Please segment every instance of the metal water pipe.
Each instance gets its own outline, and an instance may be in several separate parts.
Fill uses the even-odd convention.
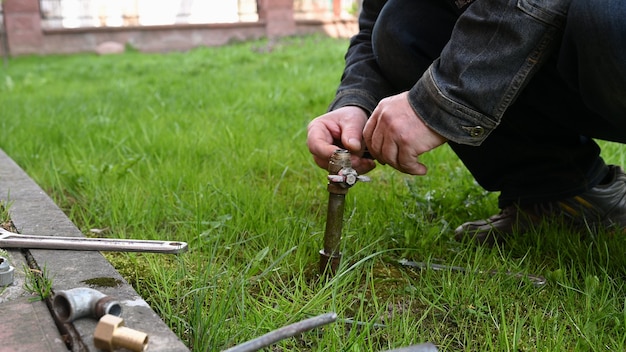
[[[328,169],[328,184],[327,189],[329,193],[326,226],[324,235],[323,248],[320,252],[320,258],[319,269],[321,273],[327,273],[333,275],[337,272],[341,258],[341,251],[340,251],[344,209],[345,203],[345,196],[350,188],[358,181],[366,182],[370,180],[369,177],[358,175],[356,171],[352,167],[350,159],[350,151],[343,149],[337,149],[330,158]]]

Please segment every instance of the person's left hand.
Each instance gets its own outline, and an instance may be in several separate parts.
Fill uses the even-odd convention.
[[[408,92],[382,99],[367,122],[363,131],[364,140],[371,155],[382,164],[387,164],[404,173],[415,175],[424,175],[427,171],[427,167],[418,161],[419,156],[445,143],[446,139],[428,127],[411,107],[408,101]]]

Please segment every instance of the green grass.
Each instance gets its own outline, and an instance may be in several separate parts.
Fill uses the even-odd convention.
[[[168,54],[144,54],[132,52],[117,56],[82,55],[14,58],[0,72],[0,146],[39,183],[87,236],[91,229],[108,229],[104,234],[113,237],[188,241],[190,252],[177,256],[129,253],[105,255],[191,349],[197,351],[225,349],[291,323],[331,311],[338,312],[338,322],[278,343],[273,350],[329,351],[378,351],[430,341],[446,351],[626,351],[625,252],[624,238],[605,235],[583,239],[551,225],[511,241],[506,247],[492,249],[454,243],[451,231],[462,221],[488,216],[496,211],[496,195],[482,191],[447,146],[423,156],[430,170],[426,177],[411,177],[382,166],[371,173],[372,183],[356,185],[347,195],[342,264],[338,276],[328,280],[318,276],[317,269],[326,213],[326,172],[316,167],[305,146],[306,124],[324,111],[332,98],[341,73],[347,41],[315,37],[284,39],[269,51],[267,42],[261,41]],[[413,269],[396,264],[402,259],[468,267],[467,273]],[[625,149],[617,144],[603,143],[606,161],[624,165]],[[542,287],[533,286],[529,281],[504,274],[508,272],[545,275],[549,281]],[[495,275],[477,273],[494,270]]]

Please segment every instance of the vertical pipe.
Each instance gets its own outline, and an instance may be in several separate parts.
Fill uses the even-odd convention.
[[[323,273],[335,274],[337,272],[341,258],[341,254],[340,250],[343,218],[345,199],[345,194],[339,194],[329,193],[326,227],[324,237],[323,248],[320,252],[320,272]]]
[[[326,225],[324,236],[324,246],[320,253],[320,261],[319,268],[321,273],[335,274],[340,264],[341,254],[340,250],[345,196],[347,194],[349,186],[344,183],[330,181],[327,188],[329,194]],[[350,154],[348,150],[339,149],[334,152],[329,162],[328,170],[330,175],[338,175],[342,169],[351,168]]]
[[[330,193],[328,202],[327,219],[324,240],[324,252],[329,254],[332,256],[340,255],[340,242],[342,231],[344,207],[345,203],[345,194],[338,194]]]

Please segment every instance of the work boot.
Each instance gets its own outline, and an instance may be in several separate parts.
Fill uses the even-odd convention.
[[[558,201],[539,203],[526,206],[512,205],[503,208],[499,214],[494,215],[487,219],[464,223],[455,230],[455,237],[458,242],[468,238],[478,243],[490,245],[503,242],[506,237],[514,233],[520,234],[529,231],[543,222],[553,222],[557,221],[580,231],[596,231],[602,228],[609,228],[613,227],[626,228],[626,175],[620,166],[610,165],[608,174],[604,182],[577,196]]]

